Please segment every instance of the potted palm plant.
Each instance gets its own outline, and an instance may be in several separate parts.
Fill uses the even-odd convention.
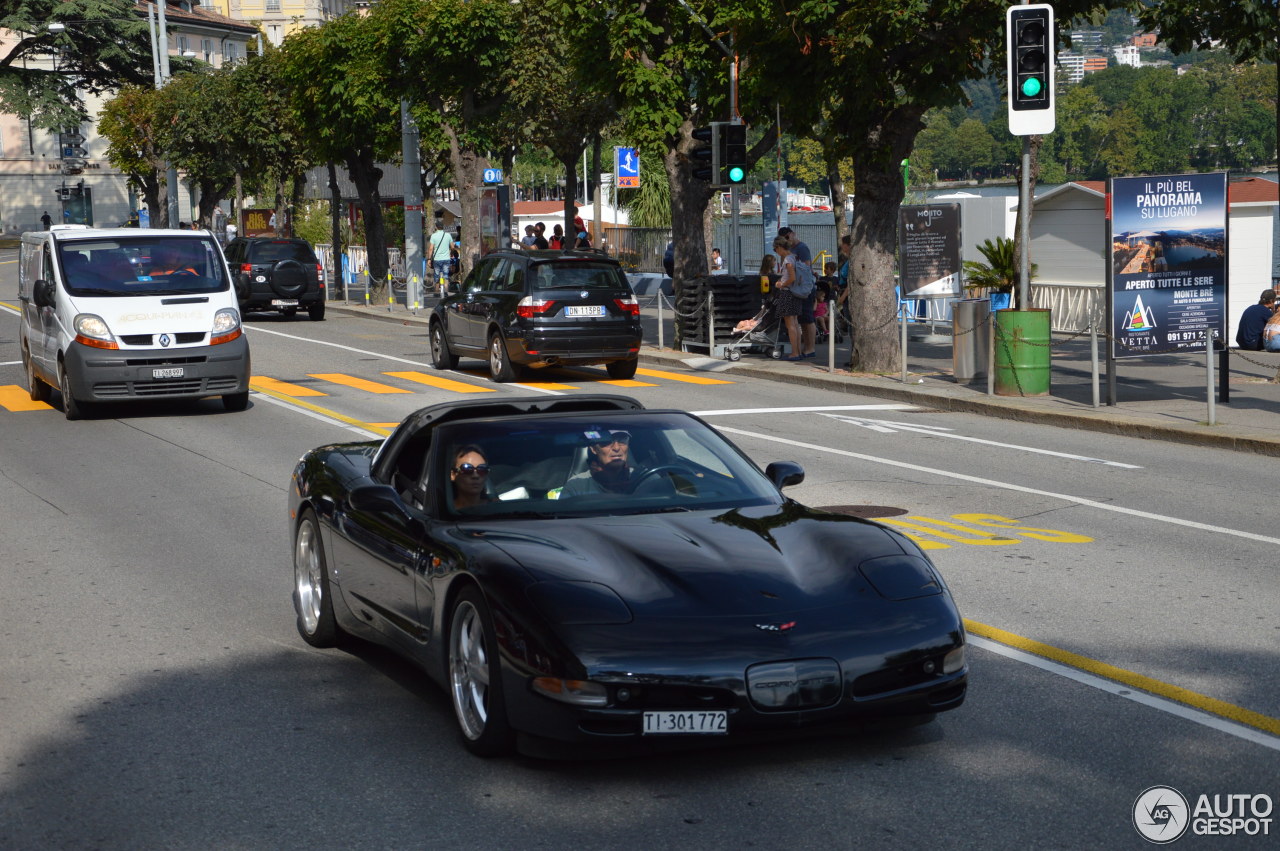
[[[989,293],[992,311],[1012,307],[1012,294],[1019,281],[1020,264],[1014,240],[999,236],[992,240],[986,240],[977,247],[987,262],[965,261],[963,265],[966,280],[965,289],[971,292],[981,290]],[[1038,266],[1031,264],[1029,268],[1029,279],[1035,279]]]

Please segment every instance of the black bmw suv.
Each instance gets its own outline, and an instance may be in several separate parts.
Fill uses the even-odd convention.
[[[271,237],[238,237],[226,245],[225,253],[235,286],[242,313],[250,311],[277,310],[291,318],[303,306],[312,320],[323,320],[325,313],[325,290],[323,269],[310,245],[304,239]]]
[[[496,383],[515,380],[520,368],[566,365],[605,364],[610,378],[630,379],[636,371],[642,336],[639,304],[617,260],[590,251],[498,250],[479,259],[459,291],[445,298],[433,309],[429,331],[433,365],[438,369],[455,369],[460,355],[488,360],[490,376]]]

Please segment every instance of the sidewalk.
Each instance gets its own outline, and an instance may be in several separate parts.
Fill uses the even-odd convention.
[[[767,355],[744,354],[736,363],[708,357],[705,352],[681,352],[670,349],[675,327],[670,309],[662,311],[664,349],[658,349],[658,310],[652,299],[644,299],[643,319],[646,346],[641,351],[642,364],[711,371],[890,399],[931,409],[974,413],[1015,420],[1280,456],[1280,382],[1280,353],[1230,352],[1229,403],[1218,402],[1220,358],[1214,356],[1214,425],[1209,425],[1205,355],[1168,355],[1117,361],[1116,406],[1106,406],[1106,375],[1100,374],[1099,407],[1093,407],[1089,338],[1053,337],[1049,395],[1030,397],[988,396],[985,376],[965,385],[954,380],[950,329],[939,324],[934,334],[908,344],[908,383],[902,383],[900,369],[889,375],[829,371],[828,344],[819,344],[815,360],[801,363],[771,360]],[[328,311],[409,325],[426,325],[434,299],[413,314],[401,302],[392,309],[329,301]],[[849,343],[835,346],[835,364],[849,362]],[[1105,371],[1105,342],[1099,341],[1099,372]],[[926,335],[928,325],[912,330],[913,335]]]

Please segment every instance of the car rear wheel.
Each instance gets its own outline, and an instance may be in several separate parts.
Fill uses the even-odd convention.
[[[465,745],[472,753],[482,756],[498,755],[510,749],[513,739],[502,694],[501,669],[495,633],[487,606],[478,588],[473,586],[462,590],[453,609],[449,630],[448,659],[450,693],[457,723]]]
[[[638,357],[626,360],[609,362],[606,367],[608,374],[612,379],[619,380],[626,380],[631,379],[635,376],[638,365]]]
[[[297,618],[297,628],[303,640],[314,647],[331,647],[338,644],[342,633],[335,620],[327,574],[327,563],[319,532],[318,521],[313,511],[306,509],[303,514],[295,535],[294,557],[294,581],[293,600]]]
[[[456,368],[458,363],[458,356],[451,354],[441,321],[437,321],[431,324],[430,333],[430,345],[433,367],[439,370],[452,370]]]
[[[490,337],[488,346],[489,356],[489,369],[491,380],[500,383],[512,382],[516,377],[516,370],[507,353],[505,340],[500,333],[494,332]]]
[[[325,318],[326,306],[322,300],[308,305],[307,310],[310,320],[315,321],[321,321]]]
[[[25,346],[22,353],[26,374],[30,401],[42,402],[46,403],[50,401],[52,388],[36,376],[34,363]]]
[[[58,369],[59,390],[62,396],[64,414],[67,420],[74,420],[88,418],[94,410],[90,404],[76,400],[73,394],[64,363],[60,361]]]

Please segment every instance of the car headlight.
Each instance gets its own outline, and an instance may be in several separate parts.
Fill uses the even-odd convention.
[[[965,664],[965,646],[962,645],[948,652],[944,657],[942,667],[942,675],[954,673],[964,668]]]
[[[237,310],[229,308],[219,309],[215,315],[211,332],[210,344],[217,344],[229,342],[239,337],[242,334],[240,316]]]
[[[542,695],[561,702],[582,706],[606,706],[608,701],[607,688],[602,684],[589,681],[564,679],[549,677],[537,677],[532,682],[533,691]]]
[[[73,325],[76,335],[76,342],[96,348],[111,349],[117,349],[118,345],[105,321],[99,316],[91,314],[77,314],[73,320]]]

